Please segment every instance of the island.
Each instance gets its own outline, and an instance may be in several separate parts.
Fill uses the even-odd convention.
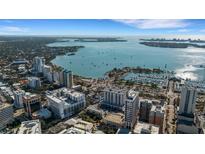
[[[100,37],[98,38],[90,37],[88,38],[79,38],[74,41],[77,42],[127,42],[127,40],[122,39],[118,38],[114,38],[108,37],[104,38]]]
[[[205,40],[197,39],[189,39],[191,38],[187,39],[181,39],[175,38],[171,39],[161,38],[152,38],[150,39],[140,39],[140,41],[144,41],[159,42],[181,42],[196,43],[205,43]]]
[[[140,42],[138,43],[144,45],[148,46],[153,47],[170,48],[186,48],[190,47],[201,48],[205,48],[205,45],[200,45],[192,43],[184,43],[168,42],[159,42],[151,41],[149,42]]]

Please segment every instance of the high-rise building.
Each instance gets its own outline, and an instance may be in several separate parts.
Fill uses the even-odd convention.
[[[69,71],[69,88],[73,88],[73,75],[72,71]]]
[[[164,122],[165,114],[164,107],[160,105],[153,105],[150,111],[149,116],[149,123],[152,124],[156,125],[160,127],[160,133],[163,133],[164,125],[165,123]]]
[[[196,89],[187,85],[186,85],[182,88],[181,97],[181,98],[179,106],[179,110],[177,120],[177,133],[180,134],[194,134],[198,133],[198,128],[196,126],[194,118],[195,107],[196,101],[197,93]]]
[[[164,128],[164,118],[165,116],[164,103],[163,101],[153,100],[140,100],[139,118],[139,121],[141,121],[152,124],[158,126],[159,126],[160,130],[160,133],[162,133]]]
[[[43,76],[48,79],[48,75],[52,72],[52,67],[47,65],[44,65],[43,68]]]
[[[23,103],[25,112],[28,117],[32,118],[32,113],[41,109],[41,99],[40,95],[28,93],[26,93],[23,97]]]
[[[85,95],[82,93],[66,88],[61,88],[59,89],[47,92],[47,94],[46,96],[48,101],[48,105],[52,112],[58,117],[62,119],[66,117],[72,116],[74,114],[82,109],[86,106]]]
[[[187,86],[185,86],[182,88],[181,97],[181,98],[179,106],[179,114],[182,115],[193,115],[195,108],[196,99],[197,95],[197,92],[195,88]]]
[[[14,91],[14,106],[17,108],[22,108],[23,106],[23,96],[25,95],[25,91],[23,90],[18,90]]]
[[[130,128],[132,129],[134,126],[136,122],[137,118],[138,109],[139,103],[139,98],[138,94],[139,96],[138,92],[136,92],[132,90],[131,90],[129,91],[128,91],[125,101],[125,127]]]
[[[1,103],[3,104],[0,103],[0,131],[1,130],[5,128],[6,128],[7,124],[8,124],[12,123],[14,119],[13,116],[13,106],[9,104],[5,103]]]
[[[41,86],[41,82],[40,78],[36,77],[28,77],[28,86],[31,88],[40,88]]]
[[[60,82],[60,73],[57,71],[53,71],[53,82],[57,83],[58,85]]]
[[[59,81],[60,85],[64,85],[64,71],[60,71],[59,74]]]
[[[140,104],[139,115],[139,120],[145,122],[149,122],[149,117],[150,111],[152,107],[152,105],[153,105],[151,100],[140,100]]]
[[[38,57],[34,57],[33,64],[33,68],[36,73],[43,73],[43,69],[45,64],[45,60],[44,57],[40,57],[36,56]]]
[[[70,72],[66,70],[64,70],[63,73],[63,83],[65,87],[70,88],[69,78],[70,74],[69,76]]]
[[[105,106],[112,109],[122,110],[125,103],[126,96],[126,92],[124,90],[118,89],[104,89],[103,94],[104,92],[103,102],[102,100],[101,105]]]

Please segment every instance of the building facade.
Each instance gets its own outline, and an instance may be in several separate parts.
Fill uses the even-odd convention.
[[[194,119],[195,115],[194,117],[195,107],[196,103],[197,93],[196,89],[187,85],[184,85],[182,88],[181,94],[181,98],[179,106],[179,110],[177,120],[177,130],[176,130],[178,134],[194,134],[198,133],[198,129],[196,126]]]
[[[129,91],[128,91],[125,102],[125,127],[133,129],[131,128],[133,128],[135,124],[137,119],[137,115],[139,107],[138,108],[139,104],[139,93],[132,90],[131,90]]]
[[[31,88],[40,88],[41,86],[41,82],[40,78],[36,77],[28,77],[28,86]]]
[[[34,57],[33,64],[33,68],[36,73],[43,73],[43,69],[45,64],[45,60],[44,57]]]
[[[37,111],[41,109],[41,99],[40,95],[27,93],[23,96],[23,103],[25,112],[28,117],[32,118],[32,113]]]
[[[185,86],[182,88],[181,97],[181,98],[179,106],[179,114],[186,115],[193,115],[195,108],[197,93],[196,89],[191,87]]]
[[[62,119],[66,117],[70,117],[71,116],[82,109],[86,106],[85,96],[84,94],[70,89],[65,88],[61,88],[56,90],[47,92],[47,94],[46,96],[48,101],[48,105],[52,112],[58,117]]]
[[[25,95],[25,91],[23,90],[18,90],[14,91],[14,106],[17,108],[22,108],[23,106],[23,96]]]
[[[12,123],[14,119],[13,116],[13,106],[9,104],[5,103],[1,103],[3,104],[0,104],[0,130],[4,129],[5,127],[6,129],[7,124],[8,124]]]
[[[164,107],[160,105],[153,105],[150,111],[149,116],[149,123],[155,125],[159,126],[160,130],[160,133],[163,133],[164,126],[165,122],[164,124],[165,116],[165,114]]]
[[[69,73],[69,88],[73,88],[74,85],[73,80],[73,72],[71,70]]]
[[[153,105],[151,100],[140,100],[140,104],[139,115],[139,120],[145,122],[149,122],[149,117],[150,111],[152,107],[152,105]]]
[[[126,92],[124,90],[116,89],[104,89],[103,94],[104,97],[103,98],[102,105],[112,109],[122,110],[125,103],[126,96]]]

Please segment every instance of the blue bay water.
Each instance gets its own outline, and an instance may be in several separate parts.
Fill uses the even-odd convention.
[[[74,55],[70,56],[64,55],[62,56],[58,56],[51,62],[57,65],[61,66],[66,69],[71,70],[76,74],[83,76],[96,78],[99,77],[103,77],[105,72],[109,71],[115,67],[120,68],[127,66],[138,66],[152,68],[160,68],[164,69],[165,64],[167,64],[167,68],[172,71],[176,71],[176,76],[179,76],[183,78],[189,78],[194,80],[198,80],[203,79],[204,73],[204,69],[200,68],[194,66],[197,65],[205,64],[205,49],[194,48],[180,49],[150,47],[139,44],[139,38],[125,38],[128,42],[74,42],[73,40],[60,42],[56,42],[48,45],[49,46],[73,46],[82,45],[86,47],[81,49]]]

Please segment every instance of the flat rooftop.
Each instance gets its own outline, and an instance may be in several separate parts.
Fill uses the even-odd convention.
[[[39,120],[31,120],[29,121],[25,121],[21,123],[21,127],[19,129],[18,134],[41,134],[41,125]]]
[[[107,114],[104,118],[104,120],[109,121],[115,123],[120,123],[120,125],[123,121],[124,115],[121,113],[111,113]]]
[[[59,133],[60,134],[91,134],[88,132],[74,127],[70,127],[72,128],[66,129],[64,130]]]
[[[139,95],[139,93],[133,90],[129,90],[127,94],[127,98],[131,100],[132,100]]]
[[[137,123],[134,128],[133,132],[136,134],[159,134],[159,127],[157,126],[152,125],[152,124],[141,122],[137,122]]]
[[[25,99],[31,99],[40,97],[40,95],[32,93],[26,92],[24,96],[22,97]]]
[[[6,103],[0,103],[0,110],[11,106],[13,105]]]
[[[64,87],[56,90],[50,91],[47,92],[47,97],[53,100],[57,103],[63,103],[64,101],[65,105],[67,105],[72,104],[76,102],[79,98],[80,99],[84,97],[84,94],[70,89],[68,89]]]
[[[106,88],[102,91],[111,92],[117,93],[121,93],[125,94],[126,92],[126,90],[124,89],[120,89],[116,87],[111,87],[113,88]]]
[[[93,124],[89,122],[78,119],[76,124],[73,126],[76,128],[83,130],[91,131],[93,127]]]

